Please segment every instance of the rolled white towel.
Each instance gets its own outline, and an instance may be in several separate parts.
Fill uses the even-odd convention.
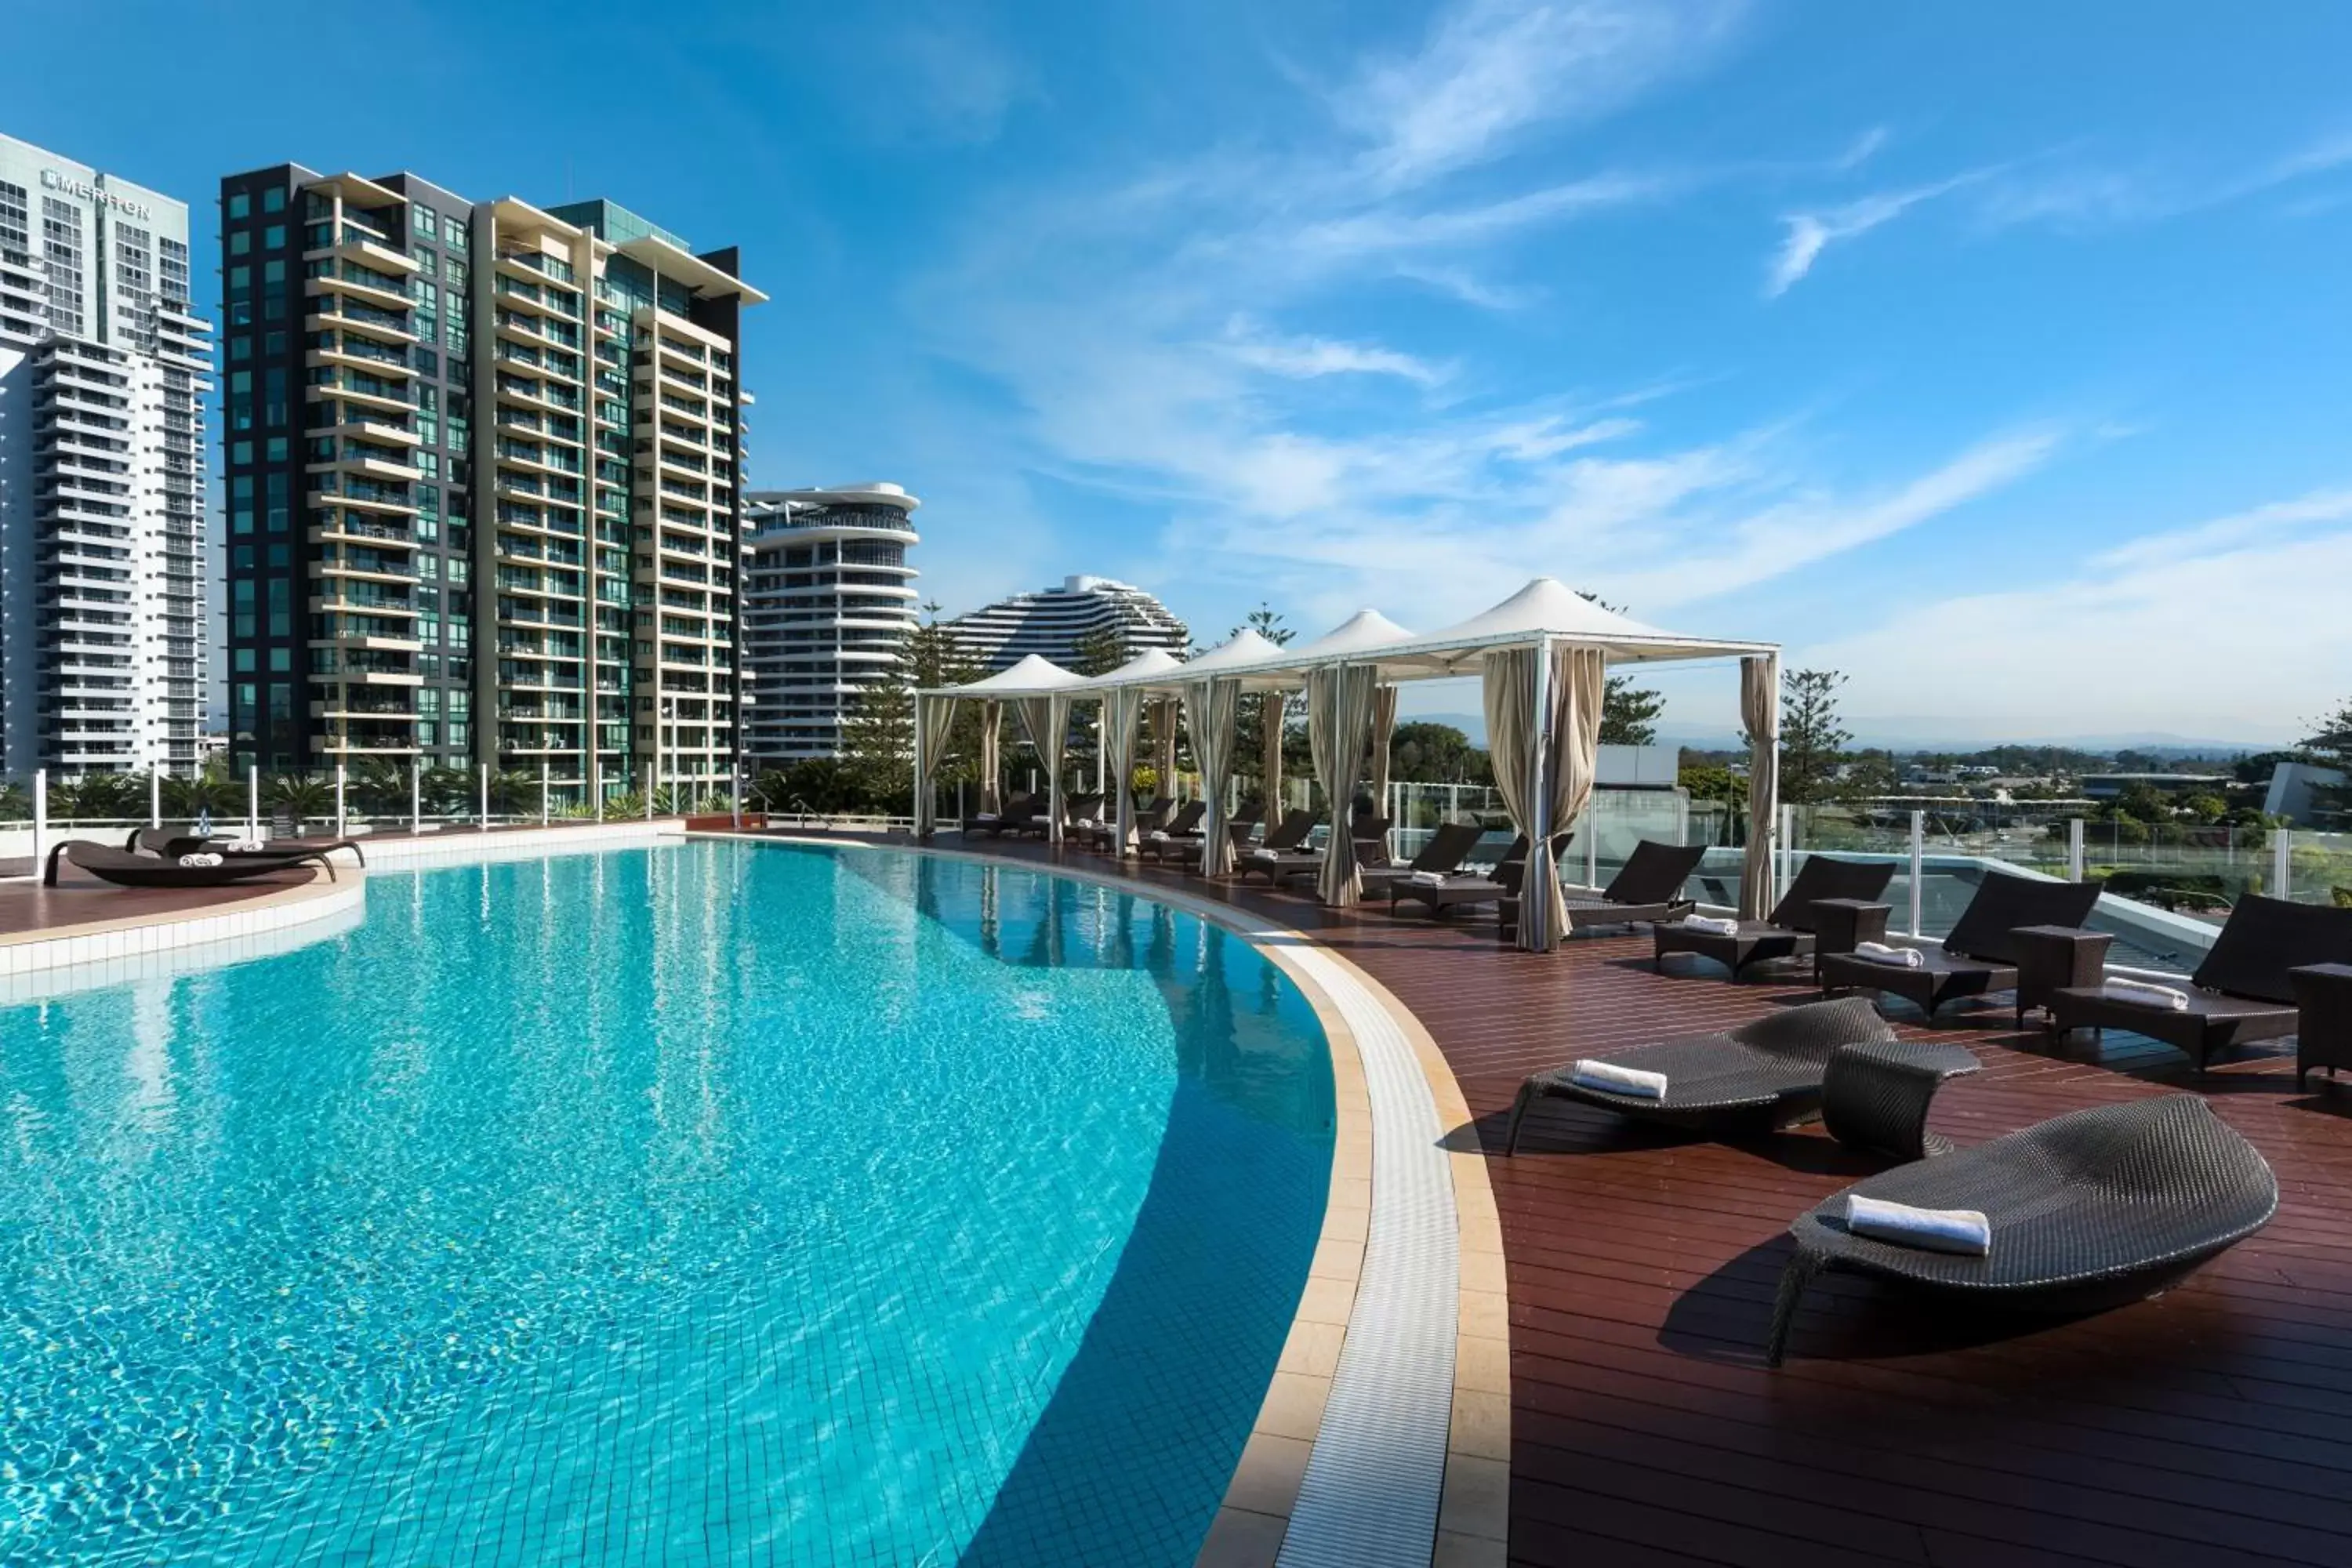
[[[1572,1065],[1571,1080],[1580,1086],[1636,1098],[1663,1099],[1667,1091],[1669,1079],[1663,1073],[1624,1067],[1596,1059],[1579,1059]]]
[[[1922,953],[1915,949],[1870,942],[1860,942],[1855,948],[1855,955],[1872,962],[1895,966],[1913,968],[1920,967],[1925,961]]]
[[[1927,1209],[1848,1194],[1846,1222],[1851,1232],[1895,1244],[1958,1255],[1982,1257],[1989,1253],[1990,1237],[1988,1217],[1979,1211]]]
[[[177,858],[177,865],[187,868],[211,868],[222,865],[224,858],[221,854],[211,852],[194,852],[182,855]]]
[[[230,842],[226,846],[228,851],[237,853],[248,853],[260,851],[265,848],[265,841],[256,838],[240,838]]]
[[[1155,829],[1148,833],[1147,837],[1149,840],[1156,842],[1166,842],[1170,840],[1170,836],[1166,831]]]
[[[1735,919],[1706,917],[1696,913],[1685,917],[1680,923],[1686,928],[1700,931],[1727,936],[1738,935],[1739,922]]]
[[[2117,1000],[2163,1007],[2177,1011],[2187,1011],[2192,1001],[2188,993],[2169,986],[2122,977],[2107,977],[2101,987],[2103,994]]]
[[[1444,885],[1448,879],[1445,873],[1429,870],[1412,870],[1408,876],[1408,879],[1417,885],[1435,887]]]
[[[1272,861],[1278,858],[1278,852],[1275,849],[1264,847],[1254,847],[1248,853],[1247,858],[1255,860]]]

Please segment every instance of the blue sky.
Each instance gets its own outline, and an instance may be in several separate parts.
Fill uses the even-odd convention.
[[[1145,584],[1213,640],[1263,598],[1311,633],[1366,604],[1433,629],[1548,572],[1681,630],[1782,640],[1791,661],[1847,671],[1846,709],[1866,733],[2026,736],[2146,732],[2282,741],[2352,689],[2351,109],[2340,88],[2352,9],[2331,5],[1771,5],[1727,1],[1207,4],[831,6],[154,5],[99,42],[70,6],[12,17],[14,53],[71,65],[10,75],[2,129],[209,206],[219,174],[284,158],[374,174],[406,166],[473,197],[607,195],[707,246],[735,242],[772,301],[748,325],[753,481],[766,487],[890,477],[923,496],[925,586],[951,610],[1085,570]],[[1730,680],[1705,672],[1670,680],[1670,729],[1727,729]],[[341,124],[292,115],[278,85],[291,71],[336,80]],[[202,95],[194,114],[149,106],[180,86]]]

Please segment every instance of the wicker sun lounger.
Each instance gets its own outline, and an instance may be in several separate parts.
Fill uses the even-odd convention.
[[[1924,949],[1918,967],[1901,967],[1847,953],[1824,953],[1817,958],[1818,980],[1825,995],[1838,990],[1873,989],[1909,999],[1932,1016],[1945,1002],[1963,996],[2017,990],[2016,1014],[2021,1026],[2026,1007],[2045,998],[2027,995],[2020,984],[2020,958],[2032,938],[2022,934],[2029,928],[2081,928],[2100,896],[2098,884],[2058,882],[1993,872],[1983,882],[1939,948]]]
[[[1684,885],[1706,855],[1706,846],[1677,847],[1649,840],[1639,840],[1626,863],[1597,900],[1570,900],[1567,904],[1570,929],[1668,921],[1687,912],[1696,903],[1682,895]]]
[[[1812,1277],[1825,1269],[1845,1270],[1916,1287],[1984,1306],[2062,1312],[2101,1310],[2146,1298],[2267,1224],[2278,1206],[2278,1184],[2264,1158],[2195,1095],[2171,1095],[2073,1112],[1943,1158],[1896,1167],[1834,1194],[1790,1226],[1797,1249],[1784,1270],[1766,1352],[1767,1364],[1780,1365],[1801,1298]],[[1937,1252],[1857,1236],[1843,1226],[1849,1194],[1929,1209],[1979,1210],[1990,1222],[1990,1248],[1982,1257]]]
[[[1444,919],[1455,909],[1490,903],[1496,904],[1506,933],[1515,926],[1529,845],[1527,836],[1518,835],[1491,871],[1486,874],[1469,873],[1449,878],[1442,884],[1407,882],[1388,884],[1392,911],[1401,901],[1423,904],[1432,918]],[[1554,856],[1563,853],[1574,837],[1571,831],[1554,836]]]
[[[1450,875],[1456,871],[1484,836],[1485,828],[1474,824],[1441,824],[1418,853],[1406,864],[1366,868],[1361,873],[1363,889],[1367,896],[1391,890],[1394,883],[1410,880],[1416,873]]]
[[[1138,857],[1157,859],[1170,858],[1179,855],[1188,855],[1197,849],[1202,837],[1200,826],[1207,811],[1206,802],[1196,800],[1185,805],[1161,827],[1141,837],[1137,847]]]
[[[125,842],[125,849],[145,852],[173,862],[182,855],[206,852],[222,854],[226,858],[258,857],[281,858],[313,851],[323,853],[344,848],[353,853],[359,865],[366,866],[364,851],[359,841],[352,838],[270,839],[265,847],[255,851],[226,848],[226,839],[176,833],[167,829],[141,828],[133,830]]]
[[[2058,989],[2048,1000],[2053,1032],[2062,1035],[2079,1027],[2127,1029],[2188,1051],[2201,1071],[2212,1055],[2243,1044],[2321,1030],[2303,1018],[2298,1004],[2298,982],[2311,996],[2315,977],[2295,971],[2352,963],[2352,910],[2299,904],[2248,894],[2236,903],[2210,949],[2183,988],[2189,1004],[2181,1009],[2107,994],[2098,985]],[[2298,1088],[2304,1078],[2318,1051],[2299,1055]],[[2352,981],[2337,980],[2333,984],[2352,995]]]
[[[1268,831],[1257,846],[1240,851],[1235,868],[1244,881],[1252,872],[1265,873],[1270,880],[1278,880],[1277,869],[1288,859],[1298,859],[1319,865],[1320,855],[1307,855],[1299,848],[1308,840],[1318,820],[1314,813],[1301,810],[1288,812],[1278,825]]]
[[[1034,795],[1022,795],[1008,800],[997,813],[976,813],[964,823],[965,837],[982,833],[998,837],[1027,823],[1045,804]]]
[[[1831,1057],[1844,1047],[1893,1040],[1895,1033],[1865,1001],[1851,998],[1780,1010],[1727,1032],[1672,1038],[1604,1058],[1612,1066],[1666,1074],[1669,1085],[1663,1098],[1643,1098],[1577,1083],[1572,1065],[1532,1076],[1521,1085],[1511,1110],[1504,1152],[1515,1154],[1525,1113],[1538,1099],[1564,1097],[1633,1118],[1703,1131],[1769,1129],[1808,1120],[1819,1112]]]
[[[1654,963],[1659,965],[1669,952],[1693,952],[1725,964],[1736,981],[1748,964],[1807,953],[1852,952],[1857,942],[1884,937],[1888,908],[1876,903],[1895,873],[1892,862],[1842,861],[1816,853],[1808,858],[1776,908],[1766,921],[1741,921],[1736,936],[1666,922],[1654,925]]]
[[[102,879],[121,886],[165,888],[226,886],[312,862],[326,869],[331,880],[336,879],[332,862],[323,851],[306,849],[273,854],[260,852],[224,857],[218,866],[190,866],[87,840],[66,840],[50,850],[43,877],[44,886],[57,887],[60,858]]]

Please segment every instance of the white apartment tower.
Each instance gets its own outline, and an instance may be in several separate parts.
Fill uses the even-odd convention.
[[[1117,639],[1129,658],[1153,647],[1182,656],[1190,645],[1190,630],[1162,603],[1145,590],[1108,578],[1073,574],[1056,587],[1015,595],[944,623],[951,637],[965,654],[995,673],[1033,653],[1068,668],[1078,659],[1082,644],[1107,635]]]
[[[920,502],[895,483],[873,482],[828,489],[752,492],[748,498],[751,558],[744,613],[745,661],[753,685],[745,749],[757,764],[776,765],[841,754],[843,719],[864,689],[890,675],[917,621],[916,570],[907,563],[907,551],[919,541],[909,516]]]
[[[0,134],[0,768],[14,775],[46,766],[68,774],[161,769],[184,775],[195,772],[205,684],[204,473],[201,410],[212,370],[211,325],[192,314],[186,205]]]

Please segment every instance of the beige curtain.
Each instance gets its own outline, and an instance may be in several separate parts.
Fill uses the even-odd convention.
[[[1597,770],[1597,754],[1605,693],[1605,658],[1601,649],[1562,644],[1553,647],[1549,681],[1552,720],[1548,771],[1552,791],[1543,835],[1532,847],[1522,889],[1521,944],[1534,951],[1549,951],[1568,931],[1568,917],[1550,837],[1573,824],[1591,802]],[[1528,910],[1539,910],[1542,925],[1530,941]]]
[[[1055,846],[1063,840],[1064,792],[1063,765],[1068,726],[1070,698],[1060,695],[1017,699],[1013,705],[1024,733],[1035,752],[1049,782],[1047,843]]]
[[[935,830],[936,818],[932,783],[951,731],[957,700],[950,697],[918,695],[915,700],[915,784],[912,821],[917,837],[929,838]]]
[[[1331,809],[1331,828],[1318,880],[1318,891],[1325,904],[1343,908],[1359,902],[1360,884],[1349,810],[1360,776],[1359,772],[1368,736],[1376,669],[1370,666],[1339,666],[1312,670],[1307,679],[1309,742],[1317,774]]]
[[[1286,694],[1270,690],[1262,697],[1261,738],[1265,818],[1269,833],[1280,821],[1284,809],[1281,795],[1283,782],[1283,743],[1286,709]]]
[[[1192,682],[1184,688],[1185,720],[1200,770],[1206,810],[1203,819],[1204,843],[1202,874],[1214,877],[1232,871],[1234,853],[1226,826],[1226,802],[1234,752],[1239,683],[1227,679]]]
[[[978,814],[993,817],[1001,813],[1002,800],[999,780],[1002,770],[1000,750],[1003,711],[1003,704],[995,700],[982,702],[979,746],[980,772]]]
[[[1748,834],[1745,851],[1738,911],[1742,919],[1764,919],[1776,900],[1771,880],[1771,839],[1777,815],[1780,720],[1779,662],[1777,654],[1744,657],[1741,670],[1741,705],[1743,720],[1752,740]]]
[[[1370,708],[1369,759],[1370,791],[1377,814],[1389,816],[1392,741],[1396,721],[1399,689],[1393,684],[1376,686]]]
[[[1125,855],[1132,846],[1135,818],[1132,782],[1135,744],[1145,695],[1139,688],[1113,688],[1104,693],[1101,744],[1116,791],[1115,852]]]
[[[1155,700],[1153,705],[1154,768],[1157,778],[1154,794],[1172,799],[1175,795],[1177,699],[1162,697]]]

